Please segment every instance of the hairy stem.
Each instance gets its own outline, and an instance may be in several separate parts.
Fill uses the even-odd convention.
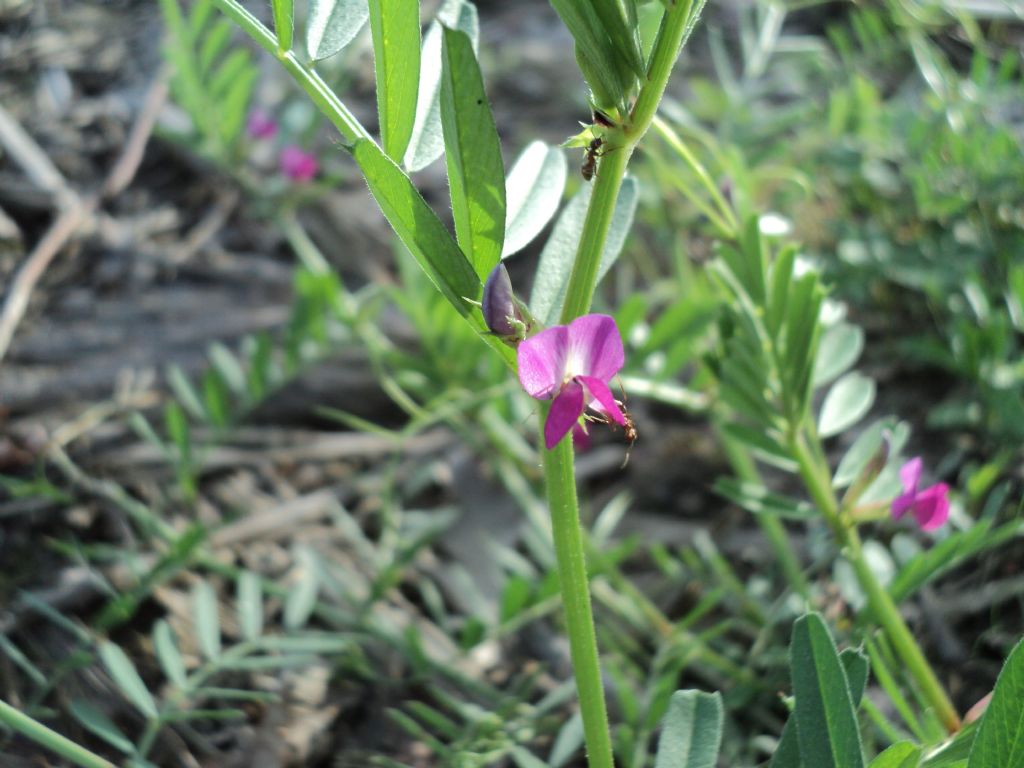
[[[589,768],[613,768],[614,763],[592,613],[582,531],[580,525],[573,462],[572,439],[565,439],[550,451],[545,451],[545,481],[557,561],[561,593],[574,674],[578,690]]]

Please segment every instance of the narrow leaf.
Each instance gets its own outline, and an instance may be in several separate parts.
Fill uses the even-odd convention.
[[[442,68],[441,113],[453,215],[458,242],[469,257],[478,276],[484,280],[501,257],[505,226],[505,179],[499,139],[484,89],[482,77],[470,38],[462,32],[444,27],[442,42]]]
[[[353,155],[363,172],[370,190],[388,221],[406,247],[416,259],[430,279],[461,315],[470,314],[466,299],[477,300],[483,288],[473,268],[436,215],[429,207],[406,175],[372,141],[360,140],[352,148]]]
[[[465,32],[471,39],[476,51],[479,37],[479,22],[475,6],[464,0],[447,0],[437,14],[437,21],[431,24],[423,38],[421,53],[419,85],[413,131],[404,158],[404,167],[410,172],[419,171],[435,161],[442,153],[444,148],[440,110],[442,25]]]
[[[243,571],[238,578],[237,587],[236,606],[240,628],[243,636],[247,640],[256,640],[263,632],[263,610],[262,591],[259,577],[251,571]]]
[[[275,30],[277,36],[279,49],[286,51],[291,49],[293,37],[293,0],[272,0],[272,7],[274,20]]]
[[[710,694],[694,690],[677,691],[672,696],[659,743],[655,768],[715,768],[721,740],[724,714],[720,693]]]
[[[71,702],[70,709],[71,713],[79,723],[89,731],[123,753],[130,754],[135,751],[134,745],[101,710],[87,700],[77,699]]]
[[[294,630],[300,628],[305,625],[315,608],[319,586],[319,582],[316,564],[313,556],[307,549],[299,549],[297,557],[297,564],[296,568],[297,578],[285,599],[284,608],[284,625],[287,629]]]
[[[571,200],[559,218],[541,254],[535,279],[530,305],[534,316],[542,322],[549,325],[557,321],[563,305],[572,268],[581,236],[592,187],[586,184]],[[638,197],[638,184],[634,178],[628,177],[623,181],[604,248],[598,272],[598,282],[604,276],[618,258],[631,225]]]
[[[869,763],[869,768],[918,768],[922,752],[921,747],[908,741],[904,741],[893,744]]]
[[[382,144],[386,154],[397,162],[401,161],[411,138],[416,112],[420,72],[420,57],[414,53],[420,46],[419,0],[369,0],[370,24],[373,41],[378,111]]]
[[[171,629],[167,621],[161,619],[156,623],[153,633],[154,650],[158,661],[165,675],[169,681],[179,688],[184,688],[186,684],[186,669]]]
[[[537,236],[557,211],[567,179],[567,162],[563,151],[556,147],[551,147],[540,141],[534,141],[526,147],[515,162],[506,179],[506,199],[507,203],[506,228],[502,256],[506,257],[519,251]]]
[[[859,731],[846,673],[823,620],[816,614],[808,614],[795,621],[790,651],[791,674],[796,702],[795,711],[801,758],[804,764],[816,768],[858,768],[864,765]]]
[[[220,625],[218,613],[217,597],[211,585],[204,581],[199,581],[193,591],[193,611],[197,642],[202,653],[209,659],[219,657],[221,650],[221,644]]]
[[[157,707],[153,698],[132,662],[120,647],[110,642],[104,642],[99,649],[100,657],[110,676],[128,700],[143,714],[148,718],[155,719],[158,715]]]
[[[838,434],[858,421],[868,412],[874,401],[876,389],[874,381],[857,372],[853,372],[843,377],[836,382],[827,394],[820,413],[818,427],[820,436],[824,438]]]
[[[828,383],[849,369],[860,356],[864,345],[864,332],[860,327],[846,323],[840,323],[828,328],[822,335],[813,375],[813,383],[815,387]]]
[[[1021,640],[1010,654],[997,680],[991,701],[981,720],[968,761],[968,768],[1006,768],[1024,765],[1024,640]]]
[[[309,0],[309,13],[306,34],[306,45],[309,56],[315,61],[321,60],[337,54],[353,40],[367,21],[369,13],[367,0]]]

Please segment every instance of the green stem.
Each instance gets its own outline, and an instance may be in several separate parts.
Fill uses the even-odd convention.
[[[259,45],[270,54],[278,59],[310,97],[317,106],[331,121],[347,141],[351,143],[359,139],[373,140],[370,135],[332,90],[315,71],[308,68],[293,52],[279,49],[275,35],[236,0],[214,0],[215,4]]]
[[[19,711],[0,699],[0,721],[16,731],[60,756],[83,768],[115,768],[114,764],[95,754]]]
[[[694,7],[693,3],[677,0],[665,13],[651,56],[647,79],[639,93],[628,122],[620,131],[610,131],[609,141],[599,164],[581,238],[569,282],[561,319],[563,325],[588,312],[592,302],[602,253],[623,178],[633,151],[652,123],[686,34],[691,27],[691,17]],[[235,0],[216,0],[221,3]]]
[[[762,514],[754,516],[780,565],[790,587],[807,602],[810,598],[811,590],[800,563],[794,553],[784,525],[776,516]],[[763,485],[763,481],[755,463],[747,449],[737,441],[727,435],[720,422],[716,420],[713,425],[719,441],[736,476],[744,481]]]
[[[855,526],[846,524],[842,518],[838,502],[832,489],[829,472],[816,462],[803,437],[799,436],[791,441],[792,452],[798,463],[801,476],[812,499],[834,532],[854,570],[860,585],[866,595],[869,607],[875,619],[884,630],[924,699],[930,705],[945,728],[952,734],[960,728],[960,719],[946,692],[903,619],[890,595],[879,581],[864,555],[859,536]]]
[[[580,525],[573,464],[572,439],[564,439],[553,449],[545,452],[544,470],[565,620],[581,712],[589,768],[613,768],[614,763],[592,613],[582,534]],[[541,415],[546,417],[548,407],[544,407]]]

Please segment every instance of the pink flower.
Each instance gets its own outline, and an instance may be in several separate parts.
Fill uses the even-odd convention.
[[[922,458],[915,457],[904,464],[900,471],[900,477],[905,491],[892,502],[892,514],[895,519],[901,518],[908,510],[913,512],[919,526],[926,531],[934,531],[946,522],[949,513],[948,486],[943,482],[922,490],[918,490],[922,472]]]
[[[520,382],[529,395],[539,400],[553,399],[544,429],[546,447],[550,450],[576,425],[588,406],[624,427],[626,421],[607,384],[624,365],[623,344],[614,319],[608,315],[591,314],[576,319],[567,326],[555,326],[523,341],[518,348],[518,365]]]
[[[255,139],[267,139],[271,138],[276,134],[278,126],[275,120],[262,110],[256,109],[251,112],[248,118],[246,129],[249,136]]]
[[[318,162],[315,156],[294,145],[288,145],[282,151],[280,157],[281,172],[293,182],[308,182],[318,173]]]

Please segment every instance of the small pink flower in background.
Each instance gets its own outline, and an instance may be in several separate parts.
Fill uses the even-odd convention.
[[[268,139],[273,137],[277,133],[278,126],[275,120],[262,110],[256,109],[251,112],[248,118],[246,129],[249,136],[255,139]]]
[[[280,157],[280,167],[283,174],[294,182],[308,182],[318,173],[318,162],[315,156],[294,145],[288,145],[282,151]]]
[[[576,319],[568,326],[555,326],[523,341],[518,348],[518,363],[520,383],[531,397],[543,400],[554,399],[544,427],[545,445],[550,451],[576,425],[588,406],[620,425],[625,425],[626,421],[607,384],[624,365],[624,350],[620,334],[612,316],[591,314]]]
[[[892,514],[895,519],[899,519],[908,511],[912,511],[920,527],[926,531],[934,531],[947,521],[949,512],[948,486],[943,482],[918,491],[921,477],[923,463],[921,457],[915,457],[904,464],[900,471],[900,477],[905,491],[892,502]]]

